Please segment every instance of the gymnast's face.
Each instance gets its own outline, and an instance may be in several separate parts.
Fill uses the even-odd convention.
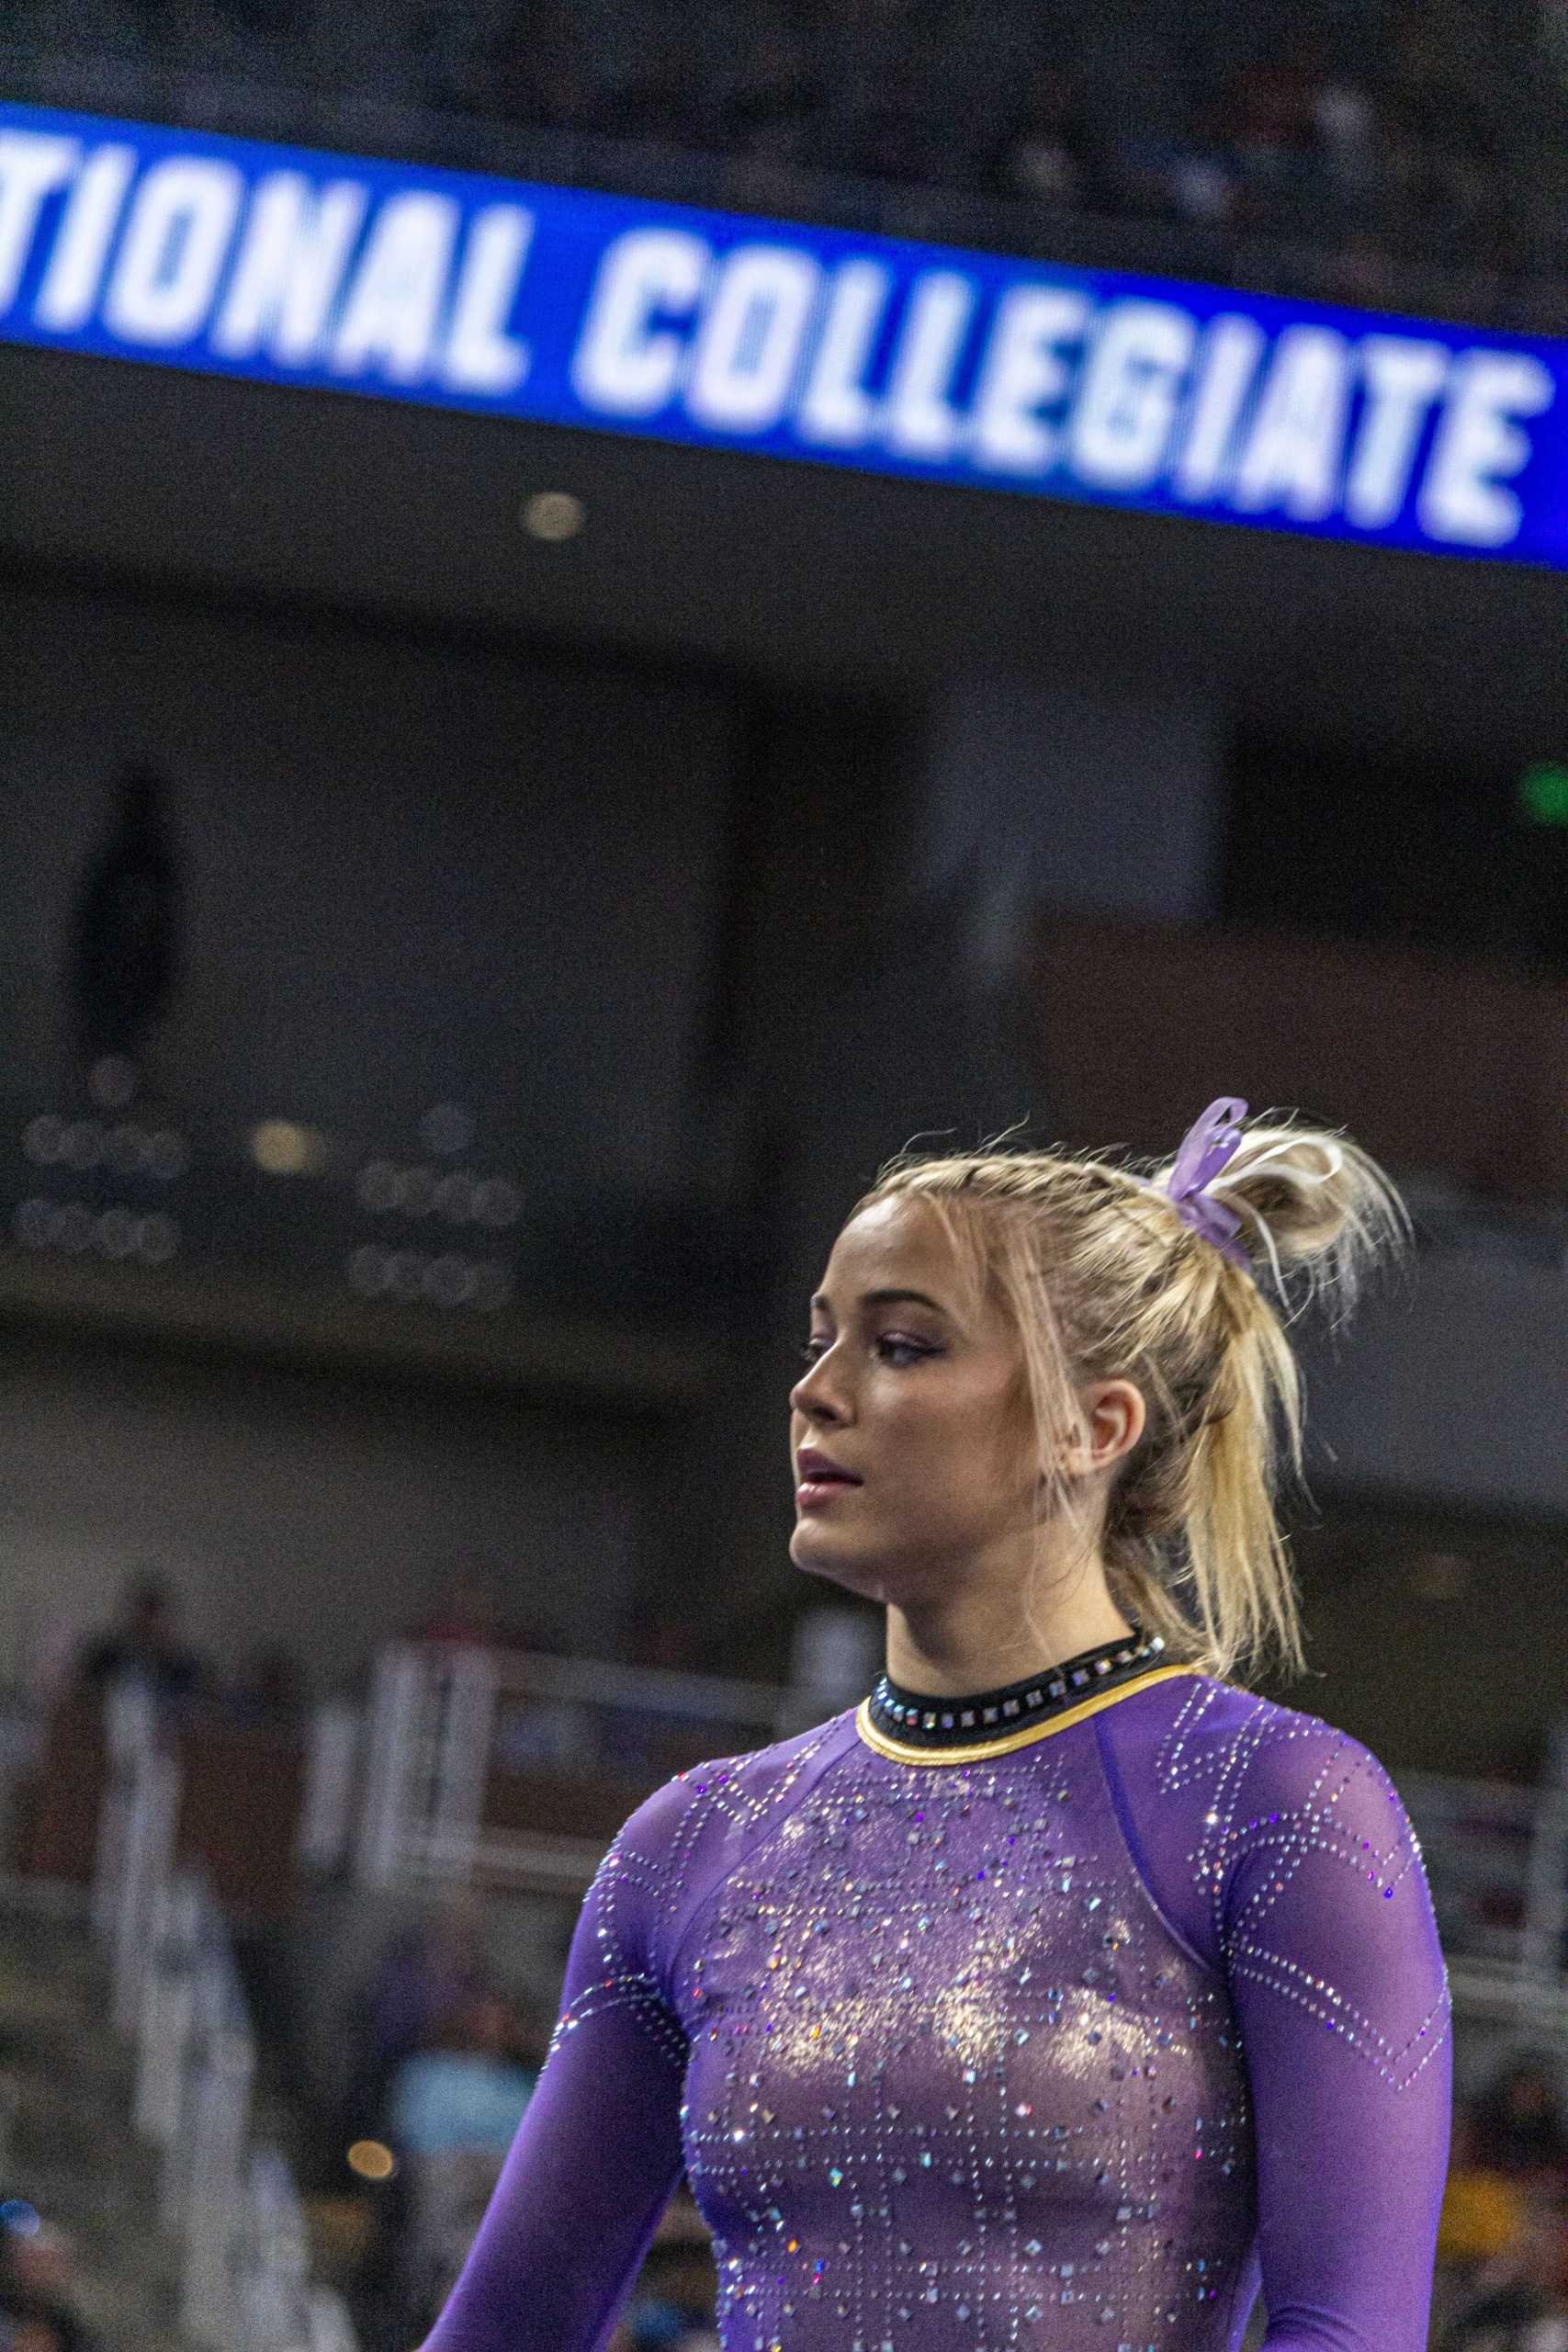
[[[976,1313],[963,1303],[950,1248],[938,1222],[916,1203],[896,1198],[878,1202],[850,1221],[836,1241],[811,1308],[807,1367],[791,1395],[791,1452],[796,1487],[796,1523],[790,1549],[794,1563],[873,1599],[908,1603],[948,1590],[960,1563],[1022,1576],[1030,1559],[1037,1485],[1021,1350],[1009,1319],[993,1302]],[[857,1482],[812,1477],[814,1453]]]

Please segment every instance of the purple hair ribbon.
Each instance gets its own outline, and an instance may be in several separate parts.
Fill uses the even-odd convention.
[[[1235,1239],[1241,1223],[1237,1213],[1208,1196],[1205,1188],[1228,1164],[1243,1138],[1238,1121],[1247,1114],[1247,1102],[1238,1098],[1218,1097],[1191,1125],[1181,1144],[1166,1191],[1184,1221],[1249,1273],[1254,1271],[1245,1248]]]

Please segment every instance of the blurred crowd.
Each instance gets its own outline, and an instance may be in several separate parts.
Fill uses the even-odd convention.
[[[73,2245],[67,2233],[44,2219],[25,2199],[6,2194],[0,2205],[0,2352],[100,2352],[100,2340],[77,2312],[73,2291]]]
[[[1436,2352],[1568,2352],[1568,2138],[1560,2067],[1549,2054],[1522,2052],[1509,2059],[1479,2098],[1456,2101],[1450,2165],[1438,2234]]]
[[[351,2063],[335,2117],[321,2140],[317,2191],[328,2203],[358,2208],[349,2236],[354,2256],[344,2283],[366,2352],[400,2351],[429,2329],[460,2268],[545,2060],[553,2021],[502,1983],[486,1954],[482,1919],[462,1905],[433,1915],[394,1939],[352,1999],[345,2022]],[[668,2211],[608,2350],[617,2352],[717,2352],[712,2324],[716,2282],[706,2231],[684,2186]],[[358,2186],[344,2192],[345,2164]]]
[[[115,1622],[81,1642],[70,1680],[78,1693],[99,1695],[115,1683],[141,1682],[163,1708],[175,1712],[184,1704],[202,1702],[221,1702],[228,1711],[243,1717],[289,1719],[308,1703],[306,1672],[291,1651],[282,1645],[261,1645],[239,1674],[220,1678],[210,1662],[182,1635],[178,1598],[172,1585],[155,1569],[139,1569],[127,1583]]]
[[[544,2064],[554,2016],[507,1984],[491,1958],[482,1903],[460,1897],[394,1934],[350,1993],[344,2011],[346,2072],[332,2111],[302,2119],[301,2171],[314,2240],[345,2290],[363,2352],[404,2352],[428,2330],[460,2268]],[[1438,2233],[1431,2352],[1568,2352],[1568,2122],[1561,2053],[1545,2049],[1511,2053],[1477,2095],[1456,2102],[1451,2161]],[[8,2049],[0,2029],[0,2352],[107,2352],[79,2312],[72,2236],[35,2206],[5,2154]],[[709,2235],[684,2181],[670,2202],[607,2352],[718,2352],[714,2316],[716,2280]]]
[[[1268,0],[1239,17],[1211,0],[753,0],[744,10],[710,0],[482,0],[464,10],[405,0],[356,25],[346,0],[73,0],[71,38],[176,70],[351,94],[572,141],[629,142],[716,161],[723,175],[705,193],[791,218],[816,205],[875,226],[900,225],[853,201],[853,186],[983,199],[960,220],[933,213],[929,233],[1032,249],[1074,215],[1180,224],[1326,256],[1317,289],[1354,301],[1397,303],[1413,267],[1450,272],[1471,313],[1568,327],[1562,240],[1568,230],[1568,31],[1536,0],[1377,0],[1368,7],[1320,0],[1304,11]],[[62,40],[59,11],[24,0],[15,28],[54,45]],[[592,158],[560,156],[561,176],[615,176],[604,147]],[[636,184],[661,192],[651,162]],[[662,193],[689,192],[667,169]]]
[[[353,2062],[338,2110],[323,2138],[322,2191],[342,2173],[344,2149],[362,2168],[368,2147],[388,2169],[355,2187],[360,2225],[350,2292],[367,2352],[415,2341],[438,2311],[470,2244],[547,2052],[553,2018],[502,1987],[485,1957],[481,1914],[461,1905],[435,1913],[391,1943],[354,1996],[348,2030]],[[1568,2123],[1562,2064],[1549,2051],[1509,2055],[1478,2096],[1456,2102],[1452,2155],[1438,2237],[1431,2352],[1568,2352]],[[712,2352],[716,2277],[707,2231],[683,2182],[664,2218],[609,2352]]]
[[[428,2331],[463,2263],[545,2063],[556,2013],[547,1991],[567,1948],[552,1952],[538,1921],[526,1938],[479,1892],[380,1914],[386,1924],[326,2000],[317,2041],[338,2055],[336,2081],[321,2083],[296,1987],[264,1938],[234,1939],[257,2035],[260,2079],[294,2118],[292,2154],[319,2258],[349,2304],[362,2352],[404,2352]],[[1514,2052],[1479,2095],[1459,2101],[1438,2241],[1431,2352],[1568,2352],[1568,2124],[1561,2050]],[[79,1698],[140,1680],[174,1718],[207,1703],[286,1715],[300,1711],[299,1679],[285,1657],[225,1679],[185,1636],[173,1584],[146,1569],[129,1580],[115,1621],[76,1643],[67,1689]],[[0,2352],[100,2352],[73,2298],[72,2244],[57,2221],[28,2201],[38,2187],[7,2175],[4,2106],[7,2047],[0,2020]],[[608,2352],[717,2352],[713,2319],[716,2282],[709,2234],[683,2182],[663,2218]],[[452,1648],[558,1649],[544,1627],[511,1620],[495,1583],[476,1573],[434,1580],[429,1606],[402,1626],[403,1639]],[[567,1702],[529,1701],[498,1718],[497,1742],[510,1764],[592,1769],[597,1728]],[[647,1629],[635,1642],[642,1665],[703,1671],[700,1627],[670,1622]],[[649,1741],[643,1770],[660,1770],[652,1744],[670,1725],[630,1708],[615,1717],[615,1747]]]
[[[223,1672],[184,1634],[180,1597],[172,1581],[154,1566],[142,1566],[127,1577],[113,1622],[78,1640],[62,1675],[55,1661],[45,1660],[46,1704],[64,1695],[100,1697],[113,1685],[140,1682],[168,1718],[194,1706],[216,1707],[239,1719],[288,1722],[301,1716],[313,1696],[307,1666],[286,1643],[259,1644],[237,1672]],[[551,1656],[560,1654],[561,1644],[546,1627],[508,1620],[494,1582],[481,1575],[441,1572],[433,1577],[431,1605],[400,1629],[400,1638],[408,1642]]]
[[[544,2064],[555,2018],[547,1986],[567,1953],[523,1938],[477,1893],[462,1894],[382,1930],[382,1944],[365,1947],[325,2038],[340,2060],[336,2083],[320,2090],[299,1989],[283,1961],[288,1938],[235,1932],[235,1948],[257,2034],[261,2078],[298,2119],[295,2154],[317,2242],[350,2305],[363,2352],[404,2352],[427,2331],[461,2267]],[[1561,2049],[1513,2053],[1479,2095],[1459,2101],[1438,2243],[1431,2352],[1568,2352],[1568,2122]],[[305,1677],[285,1651],[258,1652],[243,1673],[224,1675],[186,1637],[175,1586],[145,1567],[129,1578],[111,1623],[73,1641],[60,1693],[68,1707],[139,1682],[175,1723],[203,1708],[297,1729],[310,1703]],[[0,2021],[0,2352],[97,2352],[73,2301],[71,2241],[6,2172],[6,2037]],[[714,2352],[715,2270],[708,2233],[683,2183],[663,2220],[608,2352]],[[433,1576],[428,1605],[401,1626],[402,1640],[446,1649],[561,1653],[560,1636],[510,1613],[499,1577],[448,1569]],[[493,1738],[499,1765],[593,1776],[606,1724],[573,1700],[520,1693],[499,1707]],[[617,1766],[655,1779],[674,1766],[661,1741],[711,1737],[712,1724],[629,1697],[607,1718]],[[701,1622],[660,1618],[628,1641],[639,1665],[701,1675],[710,1668]],[[1549,1763],[1538,1740],[1513,1760],[1519,1778],[1537,1784]],[[857,1629],[826,1622],[816,1629],[821,1645]],[[801,1651],[795,1668],[817,1673],[833,1661]],[[864,1661],[839,1661],[851,1681]]]
[[[1380,290],[1379,256],[1528,267],[1536,229],[1512,169],[1521,136],[1523,56],[1498,40],[1495,9],[1450,15],[1429,0],[1388,8],[1376,41],[1296,11],[1252,10],[1243,33],[1156,6],[1111,13],[1108,25],[1052,27],[1050,7],[1015,18],[1005,6],[984,17],[942,0],[855,0],[829,8],[799,0],[748,12],[729,62],[681,40],[644,40],[625,77],[605,78],[581,37],[577,11],[519,9],[480,46],[453,39],[445,10],[429,11],[434,98],[509,121],[708,149],[776,167],[1017,199],[1050,210],[1184,221],[1327,243],[1345,250],[1348,288]]]

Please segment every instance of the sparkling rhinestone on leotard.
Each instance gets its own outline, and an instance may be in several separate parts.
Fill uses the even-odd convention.
[[[1173,1663],[1145,1661],[1118,1689],[1086,1688],[1045,1720],[953,1726],[965,1745],[924,1751],[888,1737],[867,1702],[807,1734],[679,1775],[618,1834],[583,1909],[592,1938],[551,2043],[551,2056],[613,2018],[631,2021],[660,2097],[677,2101],[683,2165],[714,2241],[724,2352],[1237,2352],[1258,2290],[1261,2155],[1295,2202],[1321,2197],[1332,2237],[1336,2184],[1360,2162],[1390,2201],[1379,2219],[1382,2274],[1303,2281],[1316,2309],[1344,2290],[1344,2338],[1411,2348],[1442,2177],[1449,1998],[1416,1843],[1393,1785],[1368,1750],[1330,1726]],[[613,2129],[618,2078],[595,2076]]]

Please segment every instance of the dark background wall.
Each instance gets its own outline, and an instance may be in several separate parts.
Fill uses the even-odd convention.
[[[267,1613],[304,1647],[330,1623],[334,1671],[400,1623],[429,1565],[478,1550],[591,1652],[615,1655],[661,1605],[695,1616],[716,1667],[780,1673],[799,1611],[832,1595],[789,1566],[784,1408],[807,1298],[840,1217],[883,1159],[918,1135],[971,1140],[1022,1120],[1033,1140],[1160,1150],[1235,1074],[1219,1038],[1182,1107],[1152,1120],[1135,1064],[1115,1049],[1093,1120],[1078,1120],[1065,1080],[1093,1029],[1020,969],[1032,906],[1198,927],[1220,920],[1232,746],[1259,725],[1349,767],[1393,744],[1456,774],[1505,775],[1556,741],[1561,591],[1545,578],[868,480],[50,356],[0,352],[11,430],[0,457],[0,1021],[9,1155],[38,1111],[82,1109],[63,1050],[62,958],[73,888],[123,757],[161,767],[190,887],[187,978],[150,1062],[149,1087],[227,1166],[234,1187],[164,1277],[0,1250],[0,1290],[18,1339],[2,1459],[10,1585],[0,1670],[29,1668],[55,1619],[99,1617],[160,1531],[198,1634],[236,1664]],[[1561,1275],[1516,1268],[1433,1276],[1428,1323],[1374,1320],[1314,1378],[1314,1494],[1333,1512],[1359,1496],[1504,1514],[1520,1499],[1560,1528]],[[350,1298],[340,1244],[297,1218],[294,1267],[240,1247],[262,1182],[243,1151],[255,1119],[304,1118],[342,1138],[347,1158],[321,1204],[353,1217],[354,1165],[408,1145],[430,1103],[469,1094],[477,1163],[511,1173],[542,1222],[536,1262],[570,1293],[467,1334],[468,1382],[449,1379],[454,1318]],[[1251,1040],[1259,1102],[1305,1094],[1284,1000]],[[1350,1710],[1358,1603],[1341,1567],[1323,1568],[1315,1600]],[[1145,1046],[1206,1035],[1204,995],[1181,981],[1147,999]],[[540,487],[581,496],[586,527],[559,548],[527,540],[516,517]],[[200,1260],[239,1285],[197,1313],[187,1292]],[[308,1279],[317,1306],[284,1327],[273,1293]],[[1433,1612],[1432,1641],[1462,1654],[1459,1615]],[[659,1350],[689,1295],[680,1364]],[[615,1228],[614,1199],[651,1222]]]
[[[380,1642],[434,1611],[461,1580],[493,1582],[507,1613],[587,1655],[612,1654],[626,1641],[640,1561],[655,1544],[662,1486],[646,1430],[586,1409],[254,1363],[185,1360],[12,1332],[5,1350],[0,1526],[0,1681],[33,1684],[63,1664],[73,1638],[105,1621],[128,1572],[156,1565],[178,1592],[187,1634],[221,1671],[237,1672],[265,1648],[281,1645],[299,1658],[317,1694],[360,1679]]]
[[[118,769],[129,758],[147,759],[161,774],[183,887],[185,979],[150,1068],[163,1096],[242,1137],[266,1116],[319,1123],[365,1150],[416,1152],[419,1119],[437,1102],[471,1106],[480,1150],[525,1187],[562,1193],[592,1181],[668,1195],[714,1170],[699,1139],[698,1066],[709,1025],[739,700],[734,684],[676,673],[556,662],[523,648],[494,651],[93,594],[13,591],[0,598],[0,689],[5,707],[0,843],[0,1057],[9,1087],[38,1091],[62,1070],[63,979],[81,874],[107,826]]]

